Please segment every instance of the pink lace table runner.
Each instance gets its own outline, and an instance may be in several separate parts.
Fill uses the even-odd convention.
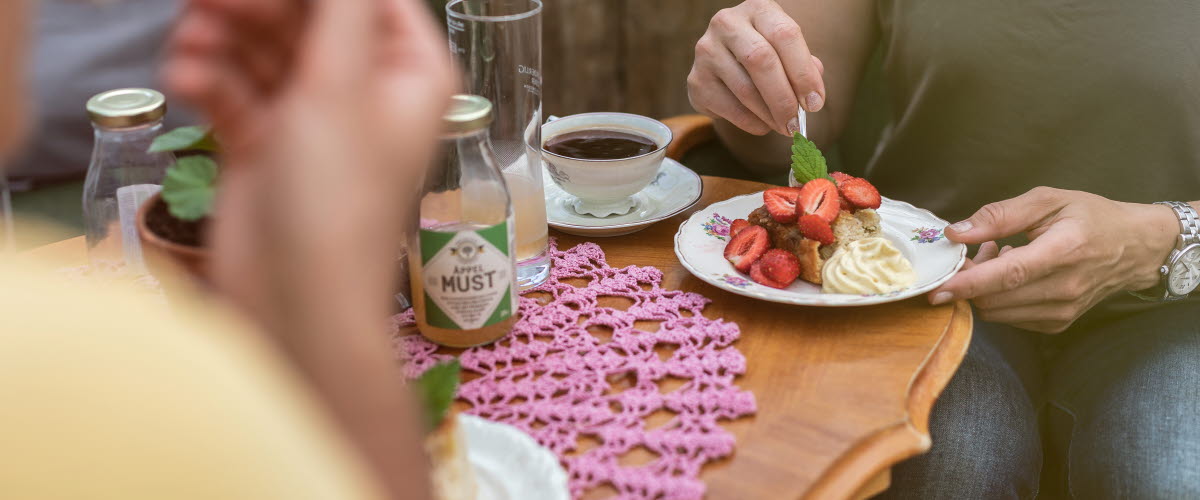
[[[469,413],[517,427],[554,452],[568,470],[571,492],[576,499],[590,489],[609,486],[623,499],[699,499],[706,490],[698,476],[704,464],[731,454],[735,438],[718,423],[755,413],[755,396],[735,386],[733,378],[745,372],[745,358],[732,344],[740,335],[736,323],[704,318],[700,312],[710,301],[699,294],[661,289],[662,272],[651,267],[610,268],[600,247],[589,242],[562,252],[552,243],[553,272],[549,281],[520,299],[520,318],[509,335],[494,344],[466,350],[458,357],[468,380],[460,388],[458,398],[470,404]],[[408,360],[405,376],[414,377],[438,362],[451,357],[420,336],[400,334],[400,327],[413,325],[411,311],[394,317],[395,346],[400,357]],[[626,309],[599,306],[600,297],[624,297],[631,303]],[[550,297],[543,305],[538,295]],[[569,282],[586,280],[578,287]]]

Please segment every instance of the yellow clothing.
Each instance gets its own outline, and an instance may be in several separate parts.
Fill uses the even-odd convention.
[[[0,358],[0,499],[224,499],[382,499],[382,489],[370,478],[365,464],[301,383],[299,377],[258,335],[220,315],[194,308],[167,308],[122,285],[105,284],[103,288],[62,283],[46,265],[13,262],[17,257],[0,255]]]

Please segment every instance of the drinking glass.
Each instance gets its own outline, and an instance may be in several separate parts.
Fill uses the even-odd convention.
[[[464,91],[485,97],[493,103],[493,122],[490,127],[491,142],[509,190],[514,210],[518,286],[527,289],[541,284],[549,275],[548,234],[541,162],[541,0],[451,0],[446,6],[450,49],[457,59],[464,76]]]

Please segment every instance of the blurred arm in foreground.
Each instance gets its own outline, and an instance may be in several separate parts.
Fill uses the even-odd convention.
[[[435,147],[441,117],[454,84],[449,55],[422,2],[415,0],[296,1],[192,0],[179,25],[163,74],[168,87],[207,114],[227,148],[212,238],[215,280],[220,291],[263,327],[309,379],[396,497],[417,493],[413,485],[424,484],[423,469],[412,464],[420,440],[383,326],[388,316],[404,222],[413,215],[411,206]]]
[[[177,315],[148,306],[118,283],[102,289],[60,285],[45,268],[0,262],[0,396],[10,408],[0,419],[0,441],[7,443],[0,464],[0,496],[16,498],[426,498],[428,491],[419,430],[384,332],[401,223],[433,149],[440,115],[454,84],[449,58],[424,8],[417,0],[351,0],[289,1],[193,0],[179,24],[164,75],[169,85],[204,111],[221,134],[228,152],[213,241],[218,285],[225,296],[269,335],[256,337],[218,312],[184,302],[173,304]],[[21,65],[30,1],[0,1],[0,160],[11,155],[25,130]]]

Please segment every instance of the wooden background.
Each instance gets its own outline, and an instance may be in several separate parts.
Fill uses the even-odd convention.
[[[686,78],[693,63],[695,43],[706,30],[709,20],[720,9],[738,4],[740,0],[544,0],[543,25],[543,107],[545,115],[563,115],[589,111],[623,111],[661,118],[693,111],[687,97]]]
[[[593,111],[621,111],[661,118],[693,112],[687,98],[686,79],[693,61],[695,43],[705,31],[712,16],[721,8],[737,5],[741,0],[543,0],[543,115],[565,115]],[[428,0],[439,19],[444,19],[445,0]]]
[[[693,63],[695,43],[705,31],[712,16],[720,9],[737,5],[742,0],[543,0],[543,116],[556,115],[561,116],[588,111],[621,111],[662,118],[694,112],[687,98],[686,79]],[[832,168],[860,175],[872,155],[886,123],[889,107],[877,51],[859,87],[850,120],[838,143],[825,151]],[[444,16],[445,0],[428,0],[440,19]],[[737,173],[706,171],[707,174],[740,177]],[[757,179],[777,183],[775,179]]]

